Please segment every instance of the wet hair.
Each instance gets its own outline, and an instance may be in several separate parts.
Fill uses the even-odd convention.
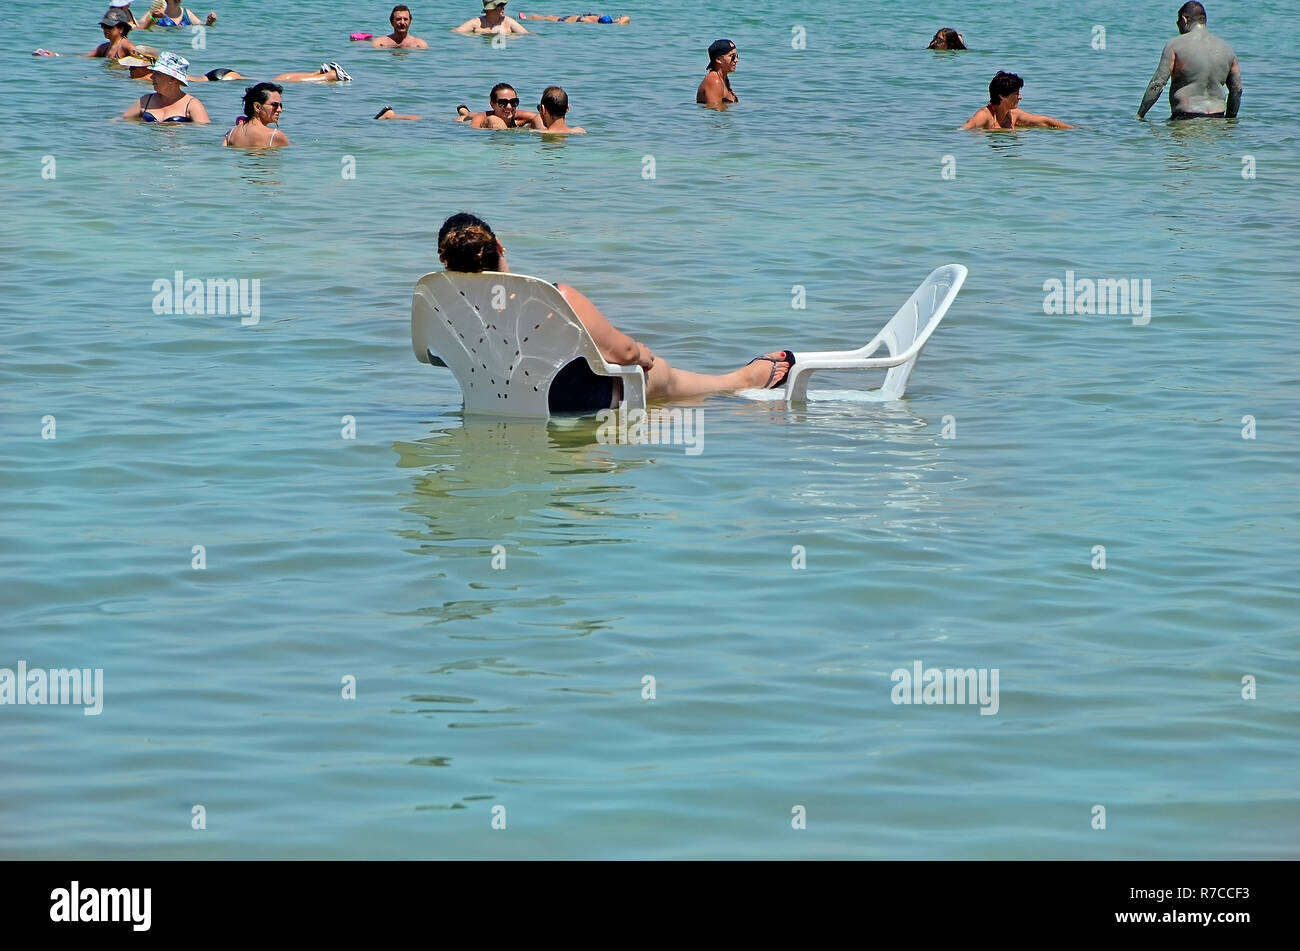
[[[283,86],[269,82],[262,82],[246,88],[243,99],[244,105],[244,115],[249,118],[254,117],[254,110],[256,105],[264,104],[268,99],[271,92],[283,93]]]
[[[997,105],[1003,97],[1017,91],[1023,87],[1024,83],[1023,79],[1016,74],[1003,71],[999,71],[991,81],[989,87],[990,105]]]
[[[1203,24],[1207,22],[1207,15],[1203,4],[1194,0],[1190,0],[1181,6],[1178,12],[1179,17],[1186,17],[1189,22],[1194,23],[1198,22]]]
[[[500,257],[495,234],[487,223],[473,214],[462,212],[451,216],[443,223],[438,236],[438,256],[448,270],[463,272],[478,272],[499,269]]]
[[[967,50],[966,45],[956,30],[952,28],[942,28],[935,33],[927,48],[933,50]]]
[[[397,12],[401,12],[403,11],[411,14],[410,8],[404,4],[397,4],[392,10],[389,17],[390,25],[392,22],[393,18]],[[413,14],[412,19],[413,21]]]
[[[498,83],[490,90],[490,101],[492,105],[495,105],[496,100],[500,91],[508,89],[516,91],[515,87],[508,83]]]
[[[568,110],[568,96],[560,86],[550,86],[543,91],[540,102],[553,117],[563,118]]]

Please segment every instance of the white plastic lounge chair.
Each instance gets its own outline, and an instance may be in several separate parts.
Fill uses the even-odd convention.
[[[949,264],[934,269],[877,335],[863,347],[850,351],[794,352],[796,361],[783,385],[785,401],[796,402],[806,401],[808,383],[814,371],[835,370],[889,369],[876,395],[883,400],[901,399],[921,351],[951,305],[967,276],[967,268],[959,264]],[[888,350],[888,357],[871,357],[882,345]]]
[[[497,272],[466,273],[444,271],[423,275],[413,293],[411,330],[413,351],[420,361],[450,368],[463,392],[465,412],[510,417],[550,417],[549,390],[556,373],[572,362],[583,358],[594,375],[621,378],[626,409],[645,409],[645,382],[642,368],[607,364],[566,300],[551,283],[523,275]]]
[[[607,364],[567,302],[552,284],[528,276],[495,272],[467,273],[445,271],[424,275],[417,284],[412,303],[412,346],[418,360],[451,369],[463,391],[465,413],[549,418],[549,386],[559,370],[581,358],[596,375],[622,378],[626,409],[645,409],[645,379],[641,368]],[[880,369],[888,371],[875,397],[884,401],[901,398],[922,349],[951,305],[969,272],[963,265],[949,264],[934,270],[870,342],[854,351],[795,352],[796,362],[785,382],[774,391],[744,391],[748,393],[775,393],[788,402],[805,402],[809,380],[814,371]],[[883,345],[889,356],[872,357]]]

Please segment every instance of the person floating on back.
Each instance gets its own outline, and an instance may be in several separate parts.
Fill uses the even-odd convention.
[[[626,25],[630,23],[630,17],[625,15],[596,14],[592,13],[571,15],[529,14],[520,11],[519,20],[526,20],[562,22],[583,23],[594,23]]]
[[[568,126],[565,119],[569,106],[567,94],[560,86],[550,86],[543,91],[538,107],[538,112],[532,121],[532,129],[551,134],[584,134],[586,129]]]
[[[1021,98],[1020,89],[1025,85],[1021,77],[1013,73],[999,71],[989,84],[989,104],[981,108],[960,128],[964,130],[1008,130],[1025,127],[1072,129],[1073,126],[1049,116],[1029,113],[1017,108]]]
[[[1137,114],[1137,119],[1142,119],[1158,99],[1162,90],[1171,77],[1173,81],[1170,92],[1171,118],[1176,120],[1199,118],[1237,118],[1242,92],[1241,74],[1235,54],[1229,45],[1208,30],[1206,12],[1202,3],[1192,1],[1183,4],[1178,13],[1177,23],[1180,34],[1165,45],[1159,64],[1149,83]],[[1223,88],[1227,85],[1226,104]]]
[[[428,45],[426,41],[410,33],[412,22],[412,16],[409,7],[403,4],[399,4],[394,7],[390,13],[389,22],[393,29],[391,34],[372,39],[371,43],[372,47],[377,48],[427,49]]]

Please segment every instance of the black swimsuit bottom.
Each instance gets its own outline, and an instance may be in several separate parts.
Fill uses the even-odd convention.
[[[1182,120],[1202,118],[1226,118],[1226,113],[1205,113],[1177,111],[1171,115],[1171,120]]]
[[[562,368],[553,379],[548,393],[548,405],[551,413],[591,413],[603,409],[612,408],[615,382],[613,377],[599,376],[592,371],[584,358],[579,357]]]

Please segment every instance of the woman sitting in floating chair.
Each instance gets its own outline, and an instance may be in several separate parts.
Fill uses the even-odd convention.
[[[806,369],[897,367],[904,371],[886,398],[899,397],[917,355],[956,294],[966,270],[958,264],[936,270],[874,341],[857,351],[795,354],[788,350],[766,354],[727,374],[707,375],[676,369],[641,343],[617,330],[586,296],[570,286],[509,273],[505,249],[485,221],[462,212],[447,219],[439,231],[438,254],[448,270],[423,276],[417,284],[412,303],[412,347],[420,361],[450,368],[463,390],[466,413],[544,417],[554,413],[592,413],[626,403],[629,409],[645,408],[647,401],[673,401],[727,392],[784,387],[787,400],[806,396]],[[883,344],[891,349],[889,358],[867,359],[867,355]]]

